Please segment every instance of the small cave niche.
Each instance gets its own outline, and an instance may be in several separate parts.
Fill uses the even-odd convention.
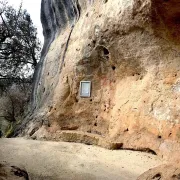
[[[108,49],[103,45],[97,45],[95,48],[96,54],[97,52],[98,58],[99,58],[103,60],[108,61],[110,58],[110,53]]]
[[[91,42],[95,45],[96,44],[96,40],[94,40]]]
[[[110,55],[109,54],[109,50],[107,48],[103,47],[103,54],[106,56]]]
[[[114,72],[116,70],[116,66],[112,65],[111,67]]]
[[[160,135],[158,135],[158,139],[161,139],[163,137]]]
[[[135,73],[133,74],[131,75],[133,76],[140,76],[140,73]]]
[[[161,175],[162,174],[158,173],[154,176],[153,177],[152,179],[161,179]]]
[[[124,130],[124,132],[128,132],[130,130],[128,128]]]
[[[106,110],[106,105],[104,105],[104,113]]]
[[[43,93],[44,93],[46,89],[44,87],[43,89]]]
[[[103,2],[105,5],[108,1],[109,0],[103,0]]]

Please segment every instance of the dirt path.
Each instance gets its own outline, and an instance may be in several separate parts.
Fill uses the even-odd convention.
[[[147,170],[158,165],[162,164],[161,160],[156,156],[149,154],[140,152],[119,150],[115,151],[108,150],[98,147],[90,146],[82,144],[59,142],[49,142],[28,140],[20,138],[14,139],[0,139],[0,163],[5,162],[9,163],[16,166],[20,166],[25,168],[29,174],[32,180],[76,180],[134,180],[141,174]]]

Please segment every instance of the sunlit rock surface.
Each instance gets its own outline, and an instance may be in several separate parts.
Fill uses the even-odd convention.
[[[138,178],[137,180],[152,180],[156,179],[159,180],[157,179],[166,180],[176,180],[180,179],[180,164],[178,163],[173,163],[171,164],[158,166],[158,167],[150,169],[150,170],[144,173],[139,177]]]
[[[48,139],[81,142],[98,145],[106,147],[107,144],[116,143],[116,148],[122,148],[149,151],[168,159],[175,159],[179,158],[178,152],[180,139],[180,53],[179,45],[180,41],[180,1],[174,0],[169,1],[161,0],[97,0],[91,1],[79,0],[42,0],[41,18],[44,30],[45,43],[42,53],[42,57],[36,79],[34,93],[33,104],[34,110],[29,122],[23,130],[24,134],[29,135],[35,139]],[[92,81],[92,92],[90,98],[80,98],[79,93],[80,81],[87,81]],[[96,140],[86,140],[93,136]]]

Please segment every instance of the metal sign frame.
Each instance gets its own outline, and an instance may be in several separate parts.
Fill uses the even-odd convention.
[[[80,97],[88,98],[91,97],[91,81],[81,81],[80,84]],[[84,92],[83,93],[83,84],[87,84],[88,86],[88,92]],[[85,91],[85,88],[84,90]],[[86,90],[87,90],[87,89],[86,88]]]

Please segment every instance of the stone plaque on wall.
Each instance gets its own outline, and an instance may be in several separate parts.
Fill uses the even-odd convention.
[[[80,97],[90,97],[91,95],[91,81],[81,81],[80,84]]]

